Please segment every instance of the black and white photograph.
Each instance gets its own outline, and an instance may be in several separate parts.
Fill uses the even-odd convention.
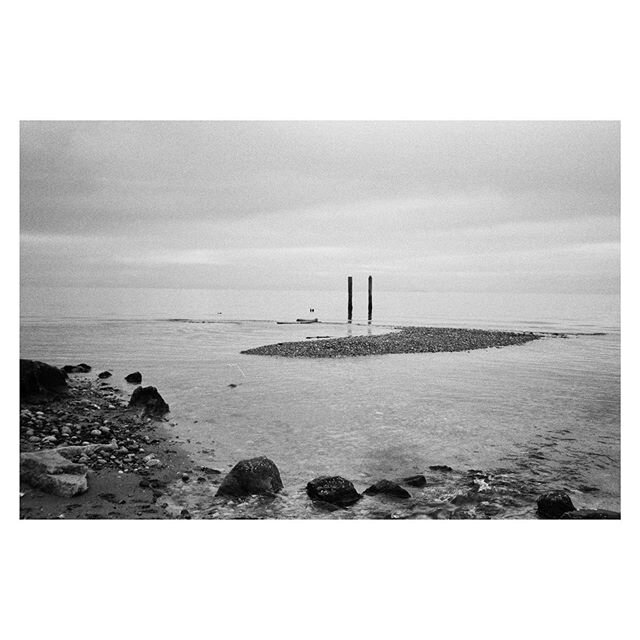
[[[640,56],[634,7],[622,0],[541,0],[537,3],[328,0],[324,3],[113,0],[109,3],[22,1],[3,11],[0,169],[2,176],[2,394],[5,428],[1,457],[3,637],[78,640],[237,638],[332,640],[440,638],[484,640],[630,640],[636,637],[639,443],[637,302],[640,121],[635,62]]]
[[[620,517],[620,122],[524,121],[465,122],[371,121],[60,122],[28,121],[21,123],[21,260],[20,461],[22,518],[98,518],[615,519]]]

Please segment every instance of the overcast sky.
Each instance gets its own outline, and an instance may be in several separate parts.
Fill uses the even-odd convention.
[[[619,129],[618,123],[439,122],[26,122],[21,125],[21,281],[23,285],[221,288],[343,289],[346,276],[374,275],[377,288],[435,291],[618,292],[619,282]]]

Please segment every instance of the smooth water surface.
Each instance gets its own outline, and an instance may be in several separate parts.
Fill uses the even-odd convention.
[[[262,454],[274,459],[281,472],[286,492],[274,501],[250,501],[238,507],[213,503],[210,488],[183,488],[178,498],[196,514],[223,517],[436,517],[439,507],[473,481],[467,469],[485,471],[480,515],[496,517],[531,517],[536,495],[549,488],[569,489],[577,506],[620,509],[620,432],[619,299],[614,296],[535,296],[462,294],[378,293],[372,326],[357,323],[361,318],[356,307],[356,324],[278,325],[273,321],[307,317],[311,304],[320,320],[342,321],[342,293],[132,290],[22,290],[21,356],[60,365],[87,361],[98,371],[110,368],[126,393],[131,389],[121,378],[135,369],[143,372],[143,383],[156,385],[170,405],[176,441],[184,444],[201,464],[225,470],[240,459]],[[455,353],[393,355],[332,359],[294,359],[241,355],[239,351],[259,345],[323,335],[338,336],[385,332],[394,324],[498,328],[571,333],[567,338],[549,337],[520,346]],[[430,483],[425,490],[412,489],[413,499],[403,502],[367,498],[345,513],[317,512],[304,494],[305,483],[321,474],[338,474],[351,479],[359,490],[380,479],[426,472]],[[454,474],[428,472],[428,465],[445,464],[454,468]]]

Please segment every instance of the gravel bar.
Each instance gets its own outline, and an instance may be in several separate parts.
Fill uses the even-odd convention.
[[[322,358],[345,357],[391,354],[449,352],[462,351],[523,344],[541,338],[542,334],[527,332],[513,332],[455,328],[397,327],[395,331],[378,335],[325,339],[313,341],[284,342],[243,350],[242,354],[290,357]]]

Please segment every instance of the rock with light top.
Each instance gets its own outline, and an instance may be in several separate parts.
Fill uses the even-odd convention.
[[[162,466],[162,461],[157,458],[156,458],[154,454],[149,454],[143,458],[143,461],[147,467],[158,467]]]
[[[61,450],[52,449],[36,452],[31,452],[20,454],[20,474],[21,480],[42,491],[63,497],[72,497],[86,492],[88,488],[87,475],[87,469],[85,465],[72,462],[60,452]]]

